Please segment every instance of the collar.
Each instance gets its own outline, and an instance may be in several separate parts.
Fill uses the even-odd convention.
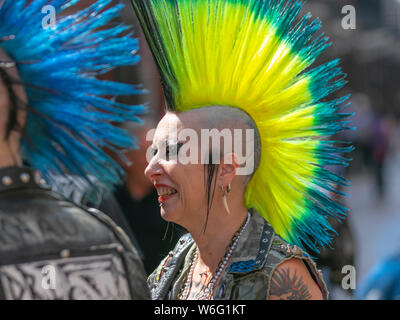
[[[267,255],[271,247],[273,237],[275,233],[271,225],[265,220],[253,209],[250,209],[251,218],[247,227],[240,238],[232,256],[230,260],[230,264],[227,269],[227,273],[234,274],[245,274],[263,268],[266,261]]]
[[[0,168],[0,192],[12,190],[29,187],[38,187],[44,184],[44,181],[40,177],[33,169],[26,167],[17,167],[16,166],[12,167]]]
[[[225,285],[232,286],[233,282],[232,279],[235,274],[242,275],[260,269],[264,266],[275,233],[269,223],[262,218],[256,211],[250,209],[251,218],[247,227],[240,238],[236,247],[231,257],[230,262],[219,283],[216,289],[219,298],[229,288]],[[169,255],[161,266],[154,272],[150,278],[152,295],[153,299],[165,299],[169,289],[172,297],[176,298],[180,291],[185,280],[192,261],[192,254],[196,249],[196,245],[189,233],[179,240],[175,248]]]

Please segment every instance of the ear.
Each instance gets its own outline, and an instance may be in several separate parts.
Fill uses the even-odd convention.
[[[227,153],[222,157],[220,167],[219,175],[218,179],[220,184],[221,185],[225,186],[231,183],[237,174],[237,170],[240,166],[239,162],[239,158],[236,153]]]

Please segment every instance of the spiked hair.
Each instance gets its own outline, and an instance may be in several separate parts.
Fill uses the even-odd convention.
[[[19,0],[0,0],[0,46],[15,62],[0,61],[0,68],[17,67],[22,80],[16,84],[24,85],[29,102],[24,107],[27,112],[27,121],[21,143],[21,150],[23,159],[50,181],[57,175],[79,176],[91,184],[91,177],[98,179],[103,188],[111,188],[120,181],[124,170],[104,152],[103,148],[113,150],[120,154],[122,149],[135,147],[135,143],[128,133],[113,124],[128,121],[139,121],[138,117],[144,110],[144,106],[132,106],[118,103],[113,99],[106,99],[106,95],[112,96],[140,94],[141,88],[116,82],[99,80],[95,77],[109,71],[116,67],[136,64],[140,58],[136,55],[138,44],[128,26],[111,24],[113,19],[118,16],[123,6],[119,5],[110,6],[110,0],[99,0],[89,7],[71,15],[63,15],[66,9],[76,4],[79,0],[37,0],[33,1]],[[43,25],[44,14],[41,9],[47,5],[54,6],[57,18],[56,23],[49,27]]]
[[[257,126],[261,140],[261,153],[259,166],[248,184],[245,195],[246,206],[257,210],[286,241],[303,247],[307,246],[317,251],[317,246],[329,244],[333,231],[326,217],[343,217],[347,210],[329,197],[327,191],[333,191],[333,184],[347,184],[346,180],[325,169],[325,165],[347,165],[349,161],[339,154],[351,151],[352,147],[348,145],[340,145],[326,138],[346,129],[345,114],[339,112],[339,107],[348,97],[327,101],[326,97],[343,86],[347,82],[337,60],[312,68],[311,66],[322,51],[329,46],[328,39],[322,34],[316,34],[322,25],[308,14],[297,20],[304,1],[277,0],[131,0],[148,40],[161,75],[168,110],[182,112],[196,108],[217,105],[239,108],[247,113]]]

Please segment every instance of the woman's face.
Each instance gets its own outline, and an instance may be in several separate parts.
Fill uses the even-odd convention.
[[[6,135],[6,129],[9,119],[9,114],[11,107],[17,108],[18,109],[17,116],[18,127],[24,127],[26,122],[26,111],[22,108],[18,108],[19,106],[24,106],[27,102],[27,96],[24,88],[22,85],[14,84],[11,85],[11,90],[13,94],[18,101],[11,101],[10,93],[10,89],[4,81],[3,76],[0,76],[0,139],[4,139]],[[15,154],[18,149],[21,133],[13,129],[9,136],[9,140],[11,147]],[[6,73],[13,83],[21,81],[16,67],[8,67],[2,69],[3,73]],[[0,61],[7,62],[13,62],[11,58],[0,48]]]
[[[164,219],[186,227],[195,223],[204,223],[204,218],[206,210],[206,206],[205,195],[206,191],[204,179],[204,166],[198,160],[196,164],[191,163],[187,164],[183,164],[178,161],[177,154],[187,140],[183,141],[179,140],[179,134],[183,129],[188,128],[193,129],[197,131],[195,119],[191,115],[183,113],[181,114],[167,113],[163,118],[158,125],[154,135],[151,153],[152,157],[145,171],[145,175],[149,178],[157,190],[159,203],[162,204],[161,208],[161,214]]]

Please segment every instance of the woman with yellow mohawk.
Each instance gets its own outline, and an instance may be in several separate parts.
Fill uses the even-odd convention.
[[[154,299],[327,299],[326,287],[313,261],[302,248],[310,248],[316,251],[330,242],[334,231],[327,222],[328,217],[343,218],[347,210],[328,196],[334,184],[348,184],[345,180],[326,169],[326,165],[347,165],[348,161],[339,154],[351,151],[350,146],[326,138],[346,128],[342,119],[348,115],[338,112],[339,107],[348,97],[331,101],[324,98],[345,85],[344,76],[336,60],[312,69],[311,64],[329,44],[323,35],[315,35],[321,25],[309,15],[296,19],[302,7],[302,1],[260,0],[132,0],[161,74],[168,112],[160,122],[154,134],[150,161],[145,173],[157,189],[163,219],[180,224],[189,231],[148,279]],[[208,144],[222,138],[228,147],[222,150],[219,143]]]

